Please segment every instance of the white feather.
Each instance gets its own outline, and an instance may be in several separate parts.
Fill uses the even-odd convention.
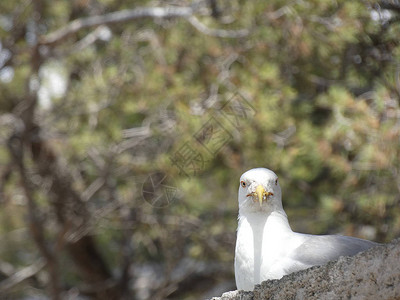
[[[281,199],[281,190],[275,173],[267,169],[257,168],[248,171],[241,176],[240,181],[245,183],[245,188],[240,184],[238,193],[239,213],[236,248],[235,253],[235,275],[237,288],[243,290],[253,290],[255,284],[260,284],[263,280],[279,279],[283,276],[316,265],[322,265],[341,256],[352,255],[379,244],[373,242],[351,237],[332,235],[319,236],[292,232],[286,214],[283,209]],[[261,205],[252,197],[248,195],[255,191],[257,185],[262,185],[267,192],[274,193]]]

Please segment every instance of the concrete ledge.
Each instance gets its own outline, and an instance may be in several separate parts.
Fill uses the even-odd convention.
[[[211,300],[227,300],[290,299],[393,299],[400,299],[400,238],[388,244],[379,246],[358,254],[352,257],[341,257],[337,260],[322,266],[317,266],[288,275],[279,280],[271,280],[263,282],[255,287],[254,292],[234,291],[225,293],[220,297],[215,297]]]

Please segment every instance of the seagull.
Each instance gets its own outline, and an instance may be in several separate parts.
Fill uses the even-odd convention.
[[[342,256],[350,256],[380,244],[357,238],[338,235],[313,235],[293,232],[289,224],[287,216],[282,206],[282,195],[277,175],[271,170],[264,168],[255,168],[246,172],[241,176],[238,194],[239,210],[237,236],[235,255],[235,276],[237,289],[250,291],[254,289],[254,285],[266,280],[279,279],[285,275],[317,265],[322,265],[330,261],[335,260]]]

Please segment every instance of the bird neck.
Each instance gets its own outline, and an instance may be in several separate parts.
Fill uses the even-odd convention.
[[[282,245],[281,240],[292,233],[286,214],[283,209],[268,212],[262,211],[255,212],[253,211],[239,211],[239,220],[237,236],[236,255],[237,263],[245,266],[244,268],[245,272],[241,275],[251,280],[250,289],[252,284],[257,284],[261,282],[262,275],[261,268],[263,263],[268,265],[268,261],[273,261],[277,259],[276,255],[280,253],[279,249]],[[266,254],[263,258],[263,253]]]
[[[239,225],[244,222],[249,224],[254,231],[263,230],[267,228],[271,228],[275,233],[282,232],[292,231],[290,226],[288,220],[287,216],[283,209],[279,210],[267,211],[259,211],[243,212],[239,211]]]

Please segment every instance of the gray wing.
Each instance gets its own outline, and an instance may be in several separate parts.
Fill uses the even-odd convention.
[[[337,259],[341,256],[351,256],[370,248],[380,244],[374,242],[357,238],[337,235],[310,235],[304,234],[305,241],[293,251],[293,258],[301,264],[308,266],[321,265],[333,260]]]

